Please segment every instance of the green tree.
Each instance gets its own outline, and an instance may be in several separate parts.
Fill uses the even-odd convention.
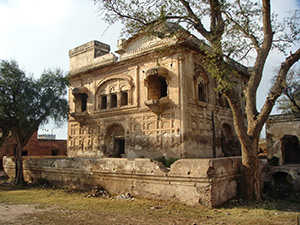
[[[278,105],[279,103],[278,109],[283,113],[300,113],[300,71],[299,69],[297,70],[292,70],[288,73],[286,83],[287,83],[285,89],[284,87],[283,94],[284,94],[278,101]]]
[[[276,49],[284,54],[300,38],[299,11],[291,13],[291,17],[283,19],[280,24],[275,14],[271,13],[270,0],[189,0],[94,0],[105,19],[110,25],[119,21],[124,25],[124,33],[131,34],[137,32],[154,32],[156,25],[167,21],[179,24],[204,38],[211,47],[210,51],[206,51],[207,71],[214,76],[218,86],[216,90],[226,97],[232,110],[235,128],[242,147],[242,163],[244,167],[246,194],[247,199],[261,200],[259,176],[258,143],[260,133],[277,99],[283,91],[287,73],[293,64],[300,59],[300,48],[291,54],[283,61],[277,74],[276,80],[267,97],[261,111],[257,111],[256,100],[257,90],[263,75],[263,71],[266,61],[271,49]],[[231,58],[238,60],[249,60],[250,55],[252,57],[253,67],[248,80],[243,85],[244,98],[239,98],[238,90],[235,84],[237,78],[229,74],[227,61]],[[206,26],[205,20],[209,21]]]
[[[20,184],[24,182],[22,161],[22,152],[23,148],[33,134],[41,124],[47,123],[50,118],[59,124],[63,122],[63,120],[67,118],[68,110],[68,104],[65,98],[67,91],[67,82],[62,71],[58,69],[52,70],[45,70],[39,79],[36,80],[26,75],[24,71],[20,69],[16,61],[8,61],[2,60],[0,63],[0,128],[2,135],[1,139],[4,139],[10,132],[17,144],[14,155],[16,172],[15,177],[16,184]]]

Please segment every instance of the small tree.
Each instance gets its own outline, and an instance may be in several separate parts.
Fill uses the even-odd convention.
[[[278,109],[283,113],[300,113],[300,70],[292,70],[288,73],[286,82],[287,84],[283,91],[283,95],[278,101],[278,105],[279,103]]]
[[[67,82],[62,71],[58,69],[54,70],[46,70],[37,81],[31,77],[26,76],[24,71],[20,69],[16,61],[8,61],[2,60],[0,63],[0,129],[2,132],[1,139],[4,139],[10,133],[11,133],[17,145],[14,154],[16,174],[15,175],[15,183],[20,184],[24,182],[22,160],[22,150],[30,138],[40,125],[46,123],[51,118],[59,124],[65,119],[67,118],[68,108],[68,104],[65,98],[67,91]]]
[[[144,31],[154,33],[155,25],[168,21],[182,25],[203,37],[211,47],[210,51],[206,51],[206,69],[216,80],[218,87],[215,89],[227,98],[233,113],[234,124],[242,149],[242,163],[244,167],[246,194],[248,199],[261,200],[260,192],[258,150],[259,135],[277,99],[281,94],[284,88],[287,73],[293,64],[300,59],[300,48],[290,55],[283,61],[277,74],[275,82],[261,110],[257,111],[256,100],[257,90],[263,75],[263,70],[268,56],[272,48],[284,53],[300,38],[299,12],[292,13],[290,18],[284,19],[282,23],[278,23],[275,15],[271,14],[270,0],[171,0],[94,0],[103,14],[106,21],[110,24],[120,21],[125,25],[125,32],[132,33]],[[226,62],[230,57],[239,60],[253,60],[253,68],[250,73],[249,80],[243,84],[244,99],[239,97],[239,92],[235,84],[238,78],[232,75]],[[209,25],[205,25],[205,20],[209,19]]]

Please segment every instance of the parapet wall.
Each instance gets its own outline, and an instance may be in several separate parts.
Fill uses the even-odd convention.
[[[23,164],[25,180],[33,182],[42,177],[47,179],[54,185],[59,187],[70,188],[81,190],[90,190],[97,185],[102,185],[109,193],[118,194],[129,192],[135,196],[139,196],[156,199],[179,201],[191,205],[200,204],[212,207],[219,205],[236,196],[237,194],[237,183],[236,179],[240,175],[241,161],[240,157],[223,158],[213,159],[181,159],[172,164],[170,169],[166,168],[160,163],[149,159],[101,158],[60,158],[24,157]],[[9,157],[5,157],[3,161],[4,168],[9,177],[14,177],[14,164],[13,159]]]

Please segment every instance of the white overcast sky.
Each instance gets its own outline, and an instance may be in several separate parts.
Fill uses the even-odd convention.
[[[116,44],[121,30],[121,26],[117,24],[111,27],[105,32],[107,26],[98,15],[97,8],[91,0],[0,0],[0,59],[16,59],[21,68],[37,77],[42,73],[44,69],[58,67],[68,71],[69,65],[68,51],[73,48],[92,40],[98,40],[110,45],[112,51],[116,50]],[[290,9],[300,8],[300,0],[272,0],[272,9],[281,14],[287,14]],[[60,139],[66,139],[67,135],[67,125],[59,129],[53,124],[49,124],[39,131],[41,133],[54,133]],[[268,72],[261,85],[258,96],[258,105],[261,106],[266,95],[269,85],[268,79],[272,74]],[[279,65],[283,58],[275,54],[268,59],[268,64],[265,70],[272,71],[272,67]]]

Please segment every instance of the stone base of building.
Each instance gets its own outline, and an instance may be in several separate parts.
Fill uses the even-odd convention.
[[[90,190],[98,184],[112,194],[121,194],[129,192],[134,196],[140,196],[148,198],[177,201],[191,205],[201,204],[211,207],[217,206],[229,200],[237,195],[237,180],[241,173],[241,158],[237,157],[208,159],[181,159],[172,164],[170,168],[166,168],[160,163],[144,158],[129,159],[123,158],[62,158],[24,157],[23,165],[25,180],[31,182],[35,182],[39,178],[45,178],[53,185],[64,188],[69,188],[81,190]],[[14,163],[12,157],[5,157],[3,161],[5,171],[9,177],[14,177]]]

